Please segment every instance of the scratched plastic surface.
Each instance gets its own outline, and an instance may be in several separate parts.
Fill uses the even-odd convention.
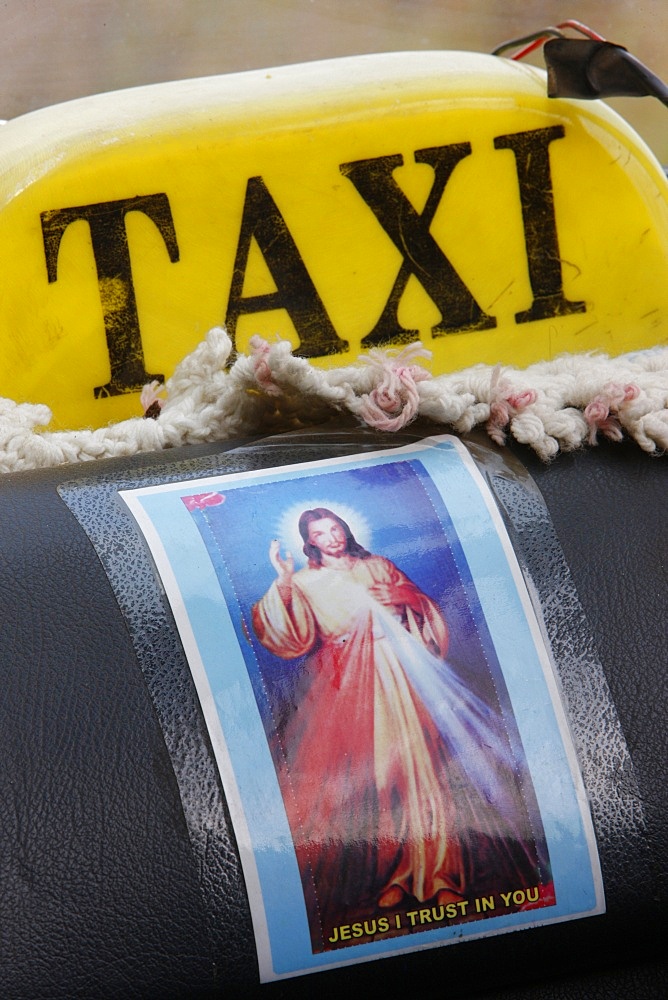
[[[323,366],[344,365],[374,347],[397,347],[420,338],[432,352],[434,372],[451,371],[479,362],[525,365],[571,351],[596,349],[615,354],[662,342],[668,320],[668,182],[652,153],[624,121],[602,103],[548,99],[545,74],[534,67],[478,53],[433,51],[383,54],[170,83],[87,98],[13,119],[0,129],[0,329],[12,332],[0,338],[0,395],[51,406],[57,427],[98,426],[141,413],[138,392],[155,377],[168,377],[211,327],[225,323],[237,349],[245,352],[253,335],[286,338],[298,353]]]

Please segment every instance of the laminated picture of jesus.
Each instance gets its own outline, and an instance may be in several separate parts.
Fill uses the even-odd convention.
[[[443,436],[391,450],[145,487],[122,494],[144,534],[172,609],[203,711],[236,835],[251,911],[262,981],[602,912],[604,895],[587,799],[546,647],[498,510],[465,448],[458,440]]]
[[[243,490],[234,513],[234,493],[198,512],[221,540],[224,523],[242,538],[241,509],[257,511],[258,503],[282,512],[282,527],[294,536],[289,549],[281,538],[269,538],[262,567],[242,574],[238,544],[219,545],[241,606],[242,628],[257,657],[251,668],[297,857],[314,952],[344,947],[358,939],[411,933],[411,912],[428,905],[435,925],[481,919],[470,899],[525,889],[523,905],[544,906],[554,902],[547,851],[533,791],[509,706],[502,714],[503,680],[498,668],[492,674],[479,636],[484,625],[471,607],[472,585],[466,585],[451,548],[456,542],[443,509],[439,519],[422,477],[407,463],[335,474],[319,481]],[[423,585],[417,583],[394,558],[365,548],[335,506],[307,506],[307,497],[324,492],[365,502],[356,519],[394,551],[421,555]],[[253,600],[245,600],[251,577],[263,574],[272,582]],[[463,669],[457,671],[448,660],[451,616]],[[389,511],[411,511],[414,525],[393,524]]]

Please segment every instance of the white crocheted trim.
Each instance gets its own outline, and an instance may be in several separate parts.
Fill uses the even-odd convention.
[[[520,369],[482,364],[451,374],[433,376],[415,361],[431,356],[419,343],[401,350],[372,350],[352,366],[323,369],[292,355],[290,344],[282,340],[272,344],[253,337],[250,354],[240,356],[226,369],[233,345],[224,329],[214,328],[197,348],[181,362],[163,390],[155,384],[146,387],[141,396],[146,415],[94,430],[48,432],[51,415],[48,407],[0,399],[0,471],[9,472],[119,456],[311,425],[338,411],[348,411],[368,425],[387,431],[399,430],[419,415],[462,433],[482,423],[495,441],[503,444],[507,432],[548,460],[560,451],[595,443],[599,433],[615,441],[627,434],[649,453],[668,448],[668,347],[612,358],[602,355],[569,355]]]

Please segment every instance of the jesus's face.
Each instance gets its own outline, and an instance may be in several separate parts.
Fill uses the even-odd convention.
[[[347,541],[345,531],[337,521],[329,517],[311,521],[308,527],[308,542],[319,550],[323,555],[337,557],[344,555],[347,550]]]

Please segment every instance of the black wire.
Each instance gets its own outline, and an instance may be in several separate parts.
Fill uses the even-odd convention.
[[[668,85],[661,79],[653,73],[639,60],[629,52],[624,51],[622,57],[627,66],[634,72],[637,78],[645,86],[647,96],[652,96],[668,107]]]
[[[507,41],[498,46],[492,51],[491,55],[499,55],[509,49],[521,46],[537,40],[541,38],[554,37],[564,37],[563,32],[554,27],[548,27],[529,35]]]

